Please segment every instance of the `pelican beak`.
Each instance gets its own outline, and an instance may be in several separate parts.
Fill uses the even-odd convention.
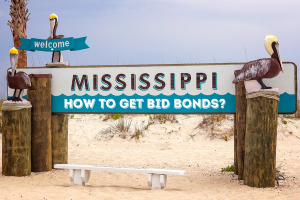
[[[50,29],[51,39],[53,39],[53,33],[54,27],[58,20],[58,16],[57,15],[53,13],[53,15],[52,13],[49,17],[50,21]]]
[[[279,43],[277,42],[272,43],[274,44],[274,48],[273,49],[275,54],[277,54],[281,69],[282,72],[284,72],[284,70],[281,58],[280,53],[279,47]]]
[[[55,24],[55,19],[53,18],[54,19],[50,19],[50,30],[51,38],[53,38],[53,32]]]
[[[16,66],[18,58],[18,54],[10,54],[10,60],[12,72],[12,77],[14,74],[15,70],[17,66]]]

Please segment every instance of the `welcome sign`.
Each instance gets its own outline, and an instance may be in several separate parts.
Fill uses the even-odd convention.
[[[236,109],[235,94],[235,84],[231,83],[234,78],[234,71],[243,67],[244,63],[229,64],[191,64],[157,65],[101,66],[91,66],[56,68],[22,68],[22,70],[28,74],[52,74],[52,112],[57,113],[235,113]],[[284,63],[285,72],[272,79],[264,79],[265,84],[279,89],[280,94],[279,109],[279,113],[293,113],[296,109],[296,98],[297,91],[296,84],[296,65],[293,63]],[[13,90],[8,89],[8,96],[13,96]]]
[[[78,38],[68,37],[70,38],[54,39],[42,39],[30,38],[32,39],[21,38],[21,45],[17,48],[20,49],[30,51],[37,51],[35,50],[42,51],[61,51],[66,50],[75,51],[85,49],[90,47],[85,43],[86,39],[86,37]]]

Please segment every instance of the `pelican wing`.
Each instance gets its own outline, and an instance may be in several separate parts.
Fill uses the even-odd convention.
[[[9,88],[14,89],[29,89],[27,88],[31,87],[31,81],[29,76],[24,72],[19,72],[12,76],[11,72],[9,70],[7,73],[7,83]]]
[[[256,80],[261,78],[270,70],[271,64],[271,59],[260,59],[258,60],[252,61],[245,64],[242,69],[237,71],[235,79],[234,78],[233,83],[237,83],[241,81]]]

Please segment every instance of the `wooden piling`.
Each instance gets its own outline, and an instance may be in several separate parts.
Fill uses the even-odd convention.
[[[238,170],[237,155],[237,133],[236,118],[236,114],[234,114],[234,174],[237,175],[238,175]]]
[[[68,115],[66,114],[59,114],[57,115],[52,115],[51,123],[52,125],[52,168],[54,168],[54,164],[67,164],[68,162]]]
[[[247,107],[246,92],[244,84],[244,82],[239,82],[235,84],[236,92],[236,119],[235,124],[236,122],[237,140],[237,163],[238,169],[237,167],[238,178],[239,180],[243,180],[244,172],[244,163],[245,147],[245,143],[246,123],[246,115]]]
[[[2,110],[2,128],[3,126],[2,135],[2,174],[8,176],[26,176],[31,174],[31,108],[25,108],[18,110]]]
[[[31,166],[32,168],[32,172],[37,172],[48,171],[52,170],[52,159],[51,136],[51,82],[52,74],[32,74],[31,77],[31,83],[32,85],[30,89],[29,88],[27,94],[27,98],[32,104],[32,116],[31,120],[32,124],[32,129],[31,138],[32,146],[31,145],[32,154],[31,152],[32,162]]]
[[[275,187],[276,163],[276,153],[277,131],[278,104],[277,100],[264,97],[255,97],[253,98],[248,98],[247,101],[246,137],[245,150],[245,163],[244,180],[244,184],[253,187]],[[273,94],[267,94],[273,96],[279,96],[279,93],[275,95]]]

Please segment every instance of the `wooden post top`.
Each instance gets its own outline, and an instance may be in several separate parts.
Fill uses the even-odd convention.
[[[258,91],[248,92],[246,93],[246,97],[247,99],[251,98],[260,97],[264,97],[277,100],[278,102],[279,100],[279,95],[280,97],[279,89],[277,88],[273,88],[271,89],[267,89],[263,90],[263,89]]]
[[[16,102],[10,101],[3,101],[2,107],[1,110],[4,111],[9,111],[18,110],[25,109],[33,107],[32,106],[31,102],[24,99],[23,100],[23,101]]]
[[[29,77],[32,78],[52,78],[52,74],[30,74]]]

